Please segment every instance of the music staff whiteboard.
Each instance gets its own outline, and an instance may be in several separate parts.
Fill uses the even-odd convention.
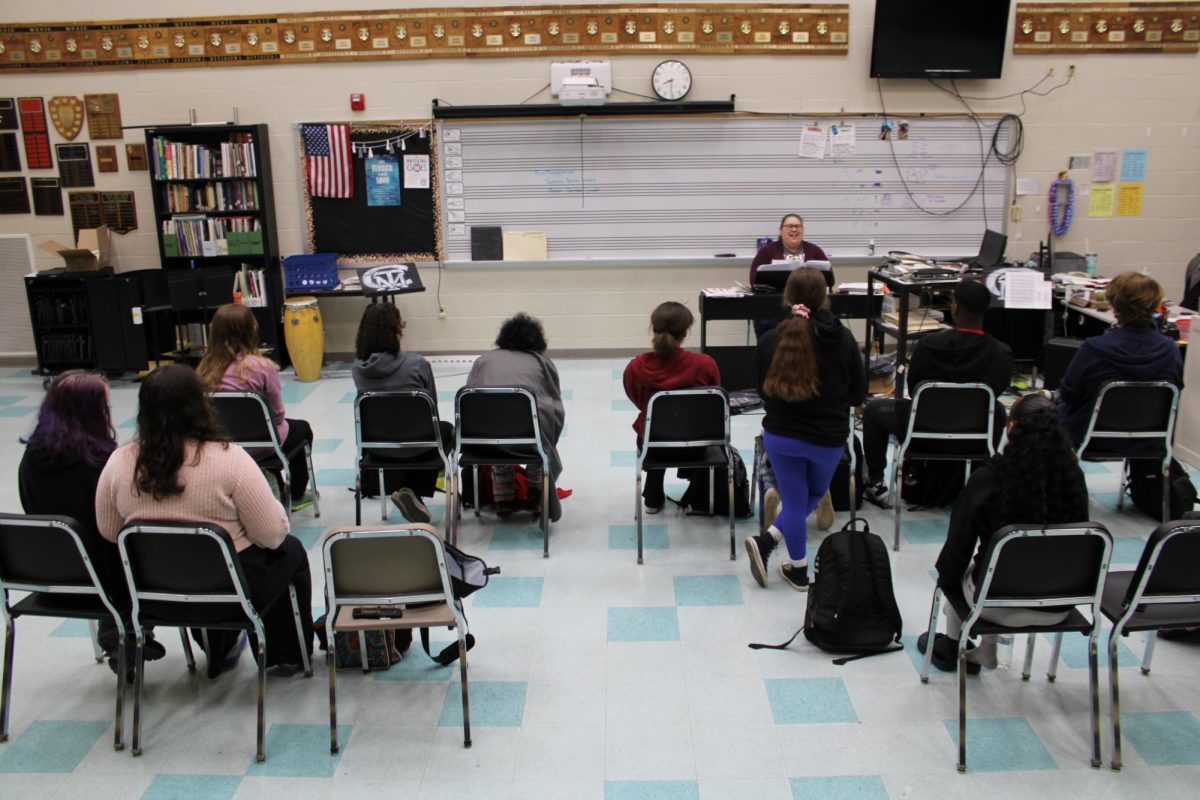
[[[1004,230],[1010,196],[1009,169],[991,157],[978,192],[958,211],[942,217],[921,212],[905,190],[901,174],[920,206],[943,213],[961,204],[978,181],[983,152],[989,151],[997,119],[911,117],[906,141],[892,131],[895,162],[888,141],[879,140],[880,118],[793,118],[724,116],[678,118],[586,118],[442,122],[439,136],[444,258],[448,261],[470,260],[470,226],[501,226],[506,230],[546,231],[549,259],[710,257],[721,252],[753,256],[759,236],[777,236],[780,216],[792,210],[805,216],[806,237],[834,256],[868,255],[871,239],[878,254],[894,249],[939,256],[976,254],[985,228]],[[804,126],[855,125],[855,155],[833,158],[827,142],[822,160],[797,156]],[[1003,153],[1008,147],[1008,127],[1000,130],[998,146]]]

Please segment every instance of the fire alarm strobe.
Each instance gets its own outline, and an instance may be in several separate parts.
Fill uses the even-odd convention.
[[[352,110],[359,111],[365,110],[365,95],[362,93],[351,93],[350,98],[350,105]]]

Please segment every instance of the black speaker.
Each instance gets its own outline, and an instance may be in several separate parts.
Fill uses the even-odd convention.
[[[1046,340],[1044,347],[1044,388],[1050,390],[1056,389],[1066,371],[1071,360],[1084,340],[1080,339],[1062,338],[1057,337]]]

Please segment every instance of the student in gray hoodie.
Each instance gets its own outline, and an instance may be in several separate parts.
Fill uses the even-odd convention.
[[[433,372],[427,360],[419,354],[402,350],[401,345],[405,324],[395,305],[388,303],[374,303],[365,308],[356,337],[356,357],[352,374],[357,392],[418,390],[426,392],[436,401],[437,393]],[[430,522],[431,516],[421,497],[433,497],[438,475],[437,470],[390,470],[385,473],[385,491],[389,492],[392,500],[406,519],[412,522]],[[377,496],[379,489],[375,471],[367,471],[358,476],[364,496]],[[453,446],[454,427],[448,422],[440,421],[443,446],[448,450]]]

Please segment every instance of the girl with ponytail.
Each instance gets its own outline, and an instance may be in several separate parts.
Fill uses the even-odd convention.
[[[1011,408],[1007,430],[1008,442],[1003,453],[972,474],[953,508],[946,541],[936,563],[940,587],[962,592],[970,604],[985,567],[980,558],[996,531],[1008,525],[1051,525],[1088,520],[1088,495],[1084,477],[1052,400],[1047,394],[1035,393],[1020,398]],[[1065,618],[1065,613],[1016,609],[988,609],[982,618],[1000,624],[1020,627],[1055,623]],[[956,671],[958,640],[938,633],[934,643],[933,663],[945,671]],[[980,648],[968,651],[968,671],[978,673],[980,666],[997,666],[994,637],[984,636]],[[947,631],[954,637],[961,628],[961,619],[947,606]],[[928,636],[924,633],[917,642],[923,653]]]
[[[767,583],[766,561],[781,541],[786,541],[788,556],[779,573],[792,588],[804,592],[808,586],[806,552],[807,534],[806,519],[825,495],[849,435],[849,408],[863,403],[865,392],[864,368],[858,346],[852,334],[828,311],[826,279],[819,270],[801,267],[791,272],[784,291],[785,305],[790,308],[792,316],[760,338],[754,365],[757,387],[764,404],[763,441],[777,480],[783,510],[766,532],[746,539],[752,575],[762,587]]]
[[[624,371],[623,382],[627,396],[640,412],[633,424],[639,449],[643,439],[646,408],[651,395],[658,391],[706,386],[719,386],[721,381],[717,365],[711,356],[684,350],[682,345],[693,323],[693,315],[684,305],[672,300],[661,304],[652,311],[650,326],[653,350],[642,354],[631,360]],[[652,514],[660,512],[666,502],[663,488],[664,470],[647,470],[643,493],[645,512]]]

